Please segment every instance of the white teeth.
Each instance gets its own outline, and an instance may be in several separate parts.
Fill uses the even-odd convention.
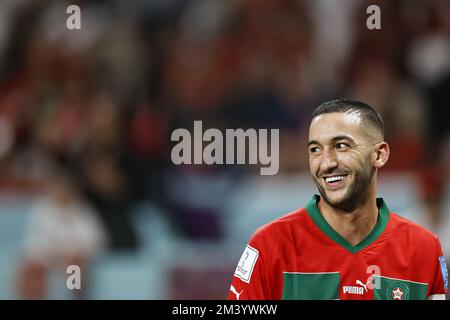
[[[325,178],[326,182],[329,183],[343,180],[345,176],[335,176],[333,177],[329,177]]]

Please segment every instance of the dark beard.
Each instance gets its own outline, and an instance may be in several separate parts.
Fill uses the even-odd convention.
[[[369,196],[369,186],[373,177],[375,169],[371,166],[359,171],[354,173],[354,183],[350,185],[348,190],[343,199],[338,203],[333,203],[327,196],[323,188],[319,182],[315,178],[314,180],[322,199],[330,206],[340,211],[345,212],[353,212],[357,208],[366,202]]]

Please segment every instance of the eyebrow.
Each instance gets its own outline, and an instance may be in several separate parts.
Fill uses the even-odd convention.
[[[345,135],[338,135],[340,136],[336,136],[331,139],[332,142],[335,142],[339,140],[349,140],[354,143],[355,142],[353,138],[349,136]],[[308,147],[313,144],[321,144],[316,140],[312,140],[308,142]]]

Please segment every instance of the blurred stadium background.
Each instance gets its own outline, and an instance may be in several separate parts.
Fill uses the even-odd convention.
[[[247,240],[254,228],[305,204],[315,190],[309,176],[305,143],[311,111],[322,101],[337,97],[358,98],[374,106],[384,117],[392,153],[388,166],[380,173],[378,193],[386,199],[390,209],[423,224],[440,236],[444,251],[450,255],[450,144],[448,110],[450,106],[450,2],[446,0],[399,1],[332,0],[198,0],[62,1],[0,0],[0,299],[225,299],[234,269]],[[226,128],[280,128],[280,172],[275,176],[259,176],[259,166],[174,166],[170,160],[170,133],[177,128],[191,128],[194,120],[202,120],[205,127]],[[81,292],[67,291],[65,265],[81,264],[83,277]],[[66,30],[66,7],[72,3],[81,6],[82,30]],[[378,3],[382,16],[382,30],[368,31],[366,7]]]

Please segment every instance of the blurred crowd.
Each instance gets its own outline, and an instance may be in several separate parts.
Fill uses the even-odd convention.
[[[285,173],[309,170],[305,153],[311,111],[324,100],[341,97],[360,99],[375,107],[385,119],[387,140],[392,152],[386,171],[412,171],[415,175],[433,227],[440,224],[450,169],[450,134],[446,109],[450,106],[450,2],[445,0],[399,1],[333,0],[203,0],[57,1],[8,0],[0,2],[0,191],[46,194],[35,210],[43,226],[51,222],[55,230],[63,230],[66,223],[73,234],[32,228],[29,243],[35,252],[51,251],[51,241],[79,241],[79,250],[67,258],[90,257],[92,248],[105,247],[114,250],[132,250],[140,245],[129,219],[129,211],[139,201],[152,201],[165,209],[175,228],[186,238],[220,239],[221,229],[217,213],[222,206],[211,202],[227,190],[217,183],[223,175],[235,177],[236,181],[256,170],[250,166],[174,166],[170,159],[170,133],[177,128],[193,128],[193,120],[202,120],[205,127],[223,128],[280,128],[280,172]],[[66,7],[75,3],[81,7],[81,30],[68,30]],[[381,30],[368,30],[366,9],[372,3],[381,7]],[[75,215],[80,218],[66,219],[46,207],[70,206],[59,211]],[[25,264],[24,269],[36,272],[36,263]],[[54,235],[50,240],[39,237],[38,232]],[[24,292],[34,292],[40,288],[23,288]]]

